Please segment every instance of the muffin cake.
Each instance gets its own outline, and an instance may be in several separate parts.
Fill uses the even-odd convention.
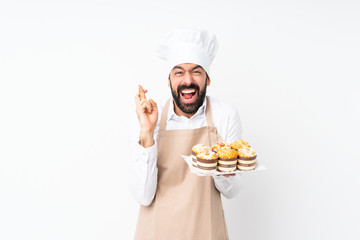
[[[218,155],[214,152],[210,150],[205,149],[196,155],[197,167],[200,171],[205,172],[216,170],[217,168]]]
[[[230,147],[237,150],[247,147],[250,147],[250,145],[247,141],[240,139],[239,139],[234,142],[230,143]]]
[[[192,152],[192,165],[196,167],[197,165],[197,160],[196,155],[199,153],[203,151],[211,151],[211,148],[210,147],[203,144],[198,144],[194,146],[193,145]]]
[[[223,147],[231,147],[226,143],[221,141],[217,143],[210,148],[215,152],[217,152]]]
[[[230,147],[237,150],[247,147],[250,147],[249,143],[241,139],[237,139],[235,142],[231,143],[230,142]]]
[[[247,171],[255,169],[256,163],[256,159],[257,155],[255,151],[252,148],[248,147],[244,147],[246,148],[239,149],[238,152],[239,157],[238,162],[238,166],[237,164],[238,169],[243,171]]]
[[[203,144],[198,144],[194,146],[193,146],[192,150],[192,154],[196,156],[196,155],[202,151],[203,149],[210,150],[212,149],[210,147]]]
[[[216,153],[219,155],[218,166],[218,168],[217,166],[219,172],[226,172],[235,171],[237,166],[237,160],[238,162],[237,156],[238,158],[238,153],[236,150],[229,147],[223,147]]]

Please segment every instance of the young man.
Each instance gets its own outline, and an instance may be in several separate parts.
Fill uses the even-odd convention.
[[[231,142],[240,137],[241,133],[240,119],[235,109],[214,98],[206,96],[206,90],[210,83],[209,68],[218,49],[218,45],[215,35],[202,31],[187,29],[171,31],[162,41],[158,50],[161,57],[168,63],[169,71],[168,85],[173,97],[162,106],[158,106],[153,100],[145,98],[147,91],[140,86],[135,97],[137,114],[140,126],[139,139],[135,146],[134,154],[130,169],[130,188],[133,195],[141,205],[139,215],[135,238],[143,240],[150,239],[158,240],[185,239],[228,239],[220,193],[228,198],[232,198],[240,191],[241,175],[213,176],[203,177],[190,173],[189,168],[180,155],[190,155],[192,146],[200,143],[210,146],[221,140]]]

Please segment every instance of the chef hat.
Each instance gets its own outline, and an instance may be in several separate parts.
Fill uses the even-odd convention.
[[[173,68],[173,67],[179,64],[187,63],[191,63],[201,65],[209,76],[209,69],[212,62],[218,50],[218,43],[215,35],[206,31],[201,30],[189,29],[175,29],[170,32],[161,40],[157,50],[159,57],[167,62],[169,70],[169,73]]]

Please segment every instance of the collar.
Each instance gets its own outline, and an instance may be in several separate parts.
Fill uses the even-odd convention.
[[[171,96],[170,100],[168,112],[167,117],[167,121],[171,120],[172,119],[174,120],[179,119],[177,120],[184,119],[188,119],[187,117],[183,116],[178,116],[174,111],[174,104],[173,99]],[[198,110],[190,119],[196,118],[200,116],[205,115],[205,112],[207,104],[207,97],[205,97],[203,104],[200,106]]]

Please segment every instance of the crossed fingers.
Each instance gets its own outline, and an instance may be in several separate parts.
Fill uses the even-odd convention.
[[[146,94],[147,92],[146,88],[145,91],[141,85],[139,85],[138,90],[138,92],[135,97],[137,107],[141,112],[146,113],[152,113],[153,109],[153,107],[155,103],[152,99],[148,100],[146,98],[145,92]]]

